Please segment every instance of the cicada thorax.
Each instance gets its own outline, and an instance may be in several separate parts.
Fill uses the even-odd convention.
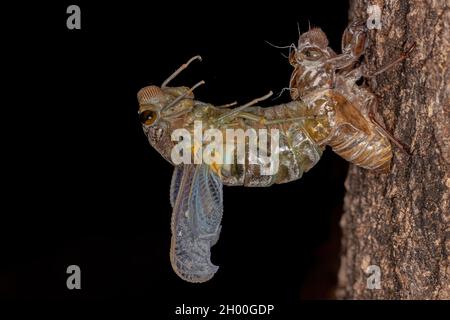
[[[294,68],[290,81],[291,97],[294,100],[299,100],[308,95],[317,92],[317,90],[330,89],[334,81],[334,74],[333,70],[331,70],[329,65],[325,64],[320,66],[308,66],[297,64]]]

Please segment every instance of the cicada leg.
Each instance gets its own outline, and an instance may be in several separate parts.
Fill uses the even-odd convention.
[[[160,111],[161,112],[168,109],[172,107],[178,103],[187,96],[191,93],[198,87],[206,83],[202,80],[197,83],[191,88],[181,95],[174,100],[170,103],[163,107]]]
[[[216,106],[216,108],[223,109],[229,108],[229,107],[237,105],[237,101],[234,101],[234,102],[222,105]]]
[[[308,119],[316,119],[320,116],[311,115],[301,116],[289,118],[277,119],[267,119],[267,118],[263,116],[259,116],[251,113],[245,112],[241,112],[235,117],[241,118],[260,123],[262,125],[269,125],[282,124],[291,122],[302,121]]]
[[[382,67],[376,71],[368,74],[364,74],[362,75],[366,78],[372,78],[392,68],[400,62],[404,60],[408,57],[415,47],[417,43],[413,43],[409,48],[402,53],[399,57],[392,61],[386,64]]]
[[[319,117],[317,116],[312,115],[310,116],[292,117],[293,118],[278,119],[268,120],[264,118],[260,121],[265,125],[269,125],[282,124],[292,122],[302,121],[308,119],[316,119]]]
[[[165,88],[171,80],[172,80],[177,76],[185,69],[194,61],[197,60],[201,61],[202,59],[200,55],[198,55],[193,57],[184,64],[182,65],[172,74],[162,83],[161,88]]]
[[[377,112],[377,100],[375,96],[368,102],[369,104],[369,117],[372,122],[385,134],[387,138],[393,142],[401,151],[409,155],[411,155],[411,153],[409,149],[405,144],[398,140],[381,124],[378,121],[375,117],[375,115]]]
[[[241,112],[247,108],[254,105],[259,102],[265,100],[271,96],[272,96],[273,92],[271,90],[269,93],[262,97],[254,99],[251,101],[243,105],[229,111],[220,116],[217,120],[218,122],[222,121],[226,119],[231,119],[237,116],[237,114]]]
[[[367,42],[367,29],[365,25],[365,21],[358,20],[351,23],[345,30],[342,37],[341,45],[341,49],[344,54],[348,54],[354,57],[355,61],[364,53],[366,48]]]
[[[341,46],[342,53],[338,55],[333,54],[331,58],[327,62],[337,70],[347,72],[347,69],[352,69],[354,65],[358,62],[360,58],[365,52],[367,45],[367,29],[364,22],[360,21],[355,21],[348,26],[344,32],[342,37]]]

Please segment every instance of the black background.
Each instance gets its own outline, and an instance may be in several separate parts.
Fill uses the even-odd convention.
[[[190,284],[179,279],[172,270],[169,262],[170,220],[169,188],[172,169],[147,142],[138,121],[136,94],[141,87],[150,84],[159,84],[181,64],[196,54],[203,56],[203,62],[195,62],[171,84],[190,86],[203,79],[207,84],[196,90],[196,99],[219,105],[233,101],[246,102],[271,90],[277,93],[288,84],[292,68],[281,54],[289,51],[267,45],[266,40],[278,45],[296,43],[298,38],[297,21],[302,31],[307,30],[309,24],[320,27],[328,34],[333,49],[340,50],[340,37],[347,24],[348,1],[305,1],[244,4],[240,2],[186,2],[182,4],[129,1],[116,3],[79,1],[71,3],[24,5],[3,12],[5,16],[17,13],[7,26],[9,43],[6,58],[8,87],[5,93],[13,98],[3,110],[9,117],[3,117],[5,127],[11,128],[4,136],[4,183],[1,235],[0,297],[28,299],[89,300],[117,298],[143,299],[161,312],[170,313],[179,304],[264,303],[287,305],[303,299],[331,298],[339,262],[339,244],[338,223],[341,212],[347,164],[327,149],[319,164],[298,181],[268,188],[225,187],[223,228],[219,242],[212,248],[212,260],[220,269],[212,280],[203,284]],[[80,265],[82,274],[82,290],[66,289],[66,267],[72,264]],[[81,6],[81,30],[68,30],[66,9],[72,3]],[[290,101],[285,93],[280,99],[263,102],[267,106]]]

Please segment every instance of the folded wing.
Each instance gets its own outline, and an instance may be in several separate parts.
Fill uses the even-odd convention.
[[[171,262],[174,270],[180,277],[189,282],[204,282],[212,278],[219,267],[212,264],[210,249],[217,241],[220,233],[223,210],[223,202],[222,183],[217,175],[211,171],[207,165],[180,165],[175,168],[172,180],[170,199],[173,207],[172,222]]]

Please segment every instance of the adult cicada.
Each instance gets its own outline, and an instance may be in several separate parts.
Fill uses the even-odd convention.
[[[254,104],[269,97],[272,93],[231,110],[232,104],[217,107],[194,99],[193,90],[204,82],[199,82],[191,88],[183,87],[167,87],[168,83],[193,61],[201,57],[196,56],[176,70],[161,86],[146,86],[138,92],[139,114],[144,131],[151,145],[168,161],[175,166],[171,184],[170,199],[173,208],[171,228],[172,234],[171,251],[170,255],[172,267],[181,278],[191,282],[203,282],[209,280],[219,268],[210,261],[210,249],[216,242],[219,236],[223,207],[222,185],[235,186],[266,187],[276,183],[284,183],[298,179],[319,161],[323,150],[311,136],[312,130],[321,130],[312,126],[304,127],[304,121],[316,119],[319,127],[321,115],[314,114],[298,100],[270,107],[259,107]],[[200,121],[203,128],[213,128],[220,131],[247,132],[251,130],[270,132],[271,138],[277,133],[277,145],[275,149],[271,148],[269,154],[277,158],[277,170],[267,173],[263,172],[264,167],[273,165],[259,155],[261,150],[267,148],[267,144],[257,144],[257,152],[253,152],[248,138],[235,147],[244,149],[241,161],[237,157],[238,152],[232,148],[227,150],[221,156],[232,160],[224,162],[176,164],[173,159],[173,151],[179,142],[172,139],[174,130],[182,129],[194,134],[195,124]],[[201,147],[194,143],[191,149],[193,154]],[[229,144],[228,140],[223,144]]]

